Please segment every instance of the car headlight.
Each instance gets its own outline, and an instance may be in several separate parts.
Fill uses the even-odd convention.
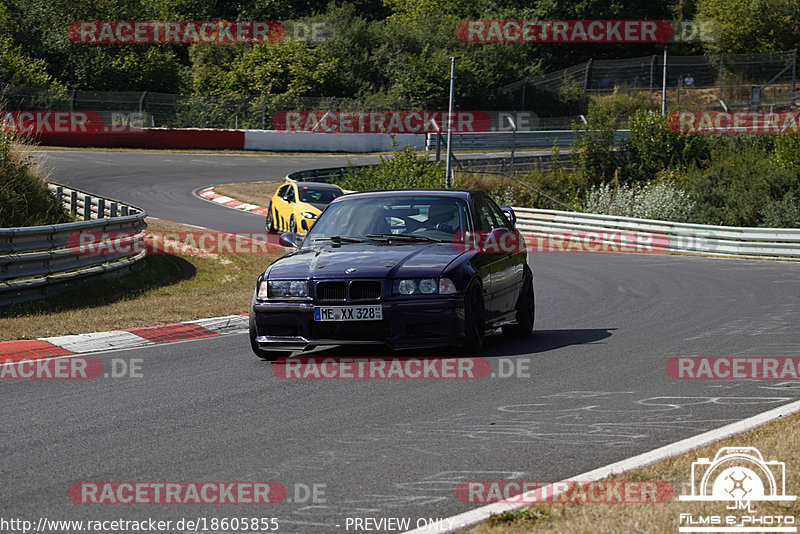
[[[450,279],[444,278],[440,279],[432,278],[424,279],[405,279],[395,280],[393,284],[393,293],[397,295],[405,295],[436,294],[437,292],[441,294],[451,294],[456,292],[454,284]]]
[[[312,219],[312,220],[317,218],[317,214],[313,213],[309,211],[305,211],[301,213],[301,215],[302,217],[308,219]]]
[[[297,297],[308,297],[308,282],[298,280],[294,281],[288,280],[279,280],[277,281],[262,281],[259,286],[258,293],[258,298],[274,298]]]

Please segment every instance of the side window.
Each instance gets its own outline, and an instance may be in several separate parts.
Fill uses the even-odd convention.
[[[295,192],[294,188],[290,183],[286,192],[286,196],[284,198],[287,202],[292,203],[296,202],[295,201]]]
[[[490,199],[484,199],[493,215],[496,224],[493,228],[500,228],[511,229],[510,224],[507,218],[497,204]]]
[[[508,224],[502,216],[502,212],[486,197],[477,197],[474,202],[476,211],[478,226],[478,231],[483,232],[489,232],[496,228],[507,228]]]
[[[279,197],[285,200],[286,196],[287,189],[291,186],[288,184],[279,188],[277,192],[278,197]]]

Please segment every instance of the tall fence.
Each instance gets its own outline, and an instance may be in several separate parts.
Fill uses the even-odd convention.
[[[768,53],[703,55],[699,56],[684,56],[666,55],[666,86],[672,103],[690,102],[707,108],[709,104],[716,105],[718,100],[723,100],[728,107],[754,107],[794,105],[797,99],[797,50]],[[522,109],[532,107],[538,92],[556,92],[569,88],[576,88],[586,94],[607,94],[616,89],[653,95],[661,92],[664,79],[664,55],[653,55],[635,58],[591,60],[537,77],[526,78],[502,87],[500,91],[513,94],[513,101]]]
[[[82,221],[61,224],[0,229],[0,305],[42,298],[91,278],[122,275],[137,267],[146,254],[146,250],[138,250],[133,244],[142,241],[144,234],[146,212],[137,207],[58,184],[50,184],[50,188],[70,212]],[[93,252],[89,253],[75,239],[80,233],[91,236]]]
[[[379,101],[369,101],[353,98],[273,96],[257,95],[223,96],[205,95],[184,95],[153,92],[111,92],[72,90],[68,91],[23,87],[0,83],[0,103],[6,110],[17,111],[25,110],[94,111],[101,113],[106,124],[126,124],[139,127],[203,128],[250,129],[271,129],[273,116],[279,111],[294,110],[365,110],[380,109],[384,110],[425,109],[426,101],[407,99],[386,99]]]
[[[205,95],[183,95],[152,92],[112,92],[42,89],[9,85],[0,82],[0,102],[7,110],[32,110],[95,111],[101,113],[106,124],[126,124],[143,127],[264,129],[271,129],[273,116],[279,111],[296,110],[430,110],[430,103],[424,100],[382,98],[366,99],[335,97],[305,97],[258,95],[223,96]],[[670,102],[687,103],[698,109],[716,107],[721,99],[730,107],[794,106],[797,99],[797,50],[770,53],[687,56],[668,55],[666,80]],[[662,86],[664,60],[662,54],[626,59],[592,60],[541,76],[522,79],[497,89],[499,93],[511,94],[511,109],[537,109],[543,92],[558,92],[567,86],[587,94],[609,93],[616,88],[657,96]],[[574,117],[539,118],[531,129],[569,129]],[[694,81],[687,87],[686,77]]]

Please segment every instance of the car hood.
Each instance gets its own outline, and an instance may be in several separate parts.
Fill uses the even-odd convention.
[[[271,279],[335,278],[412,277],[438,277],[447,266],[463,252],[457,250],[452,243],[408,244],[344,243],[339,246],[328,244],[305,248],[277,260],[267,270],[267,276]],[[347,268],[356,268],[354,273],[344,273]]]

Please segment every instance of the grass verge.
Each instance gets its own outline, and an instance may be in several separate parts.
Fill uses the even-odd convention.
[[[147,255],[144,267],[133,273],[117,279],[97,281],[41,300],[0,307],[0,340],[26,339],[164,324],[216,316],[244,313],[248,310],[256,278],[270,262],[279,256],[274,254],[180,255]],[[194,232],[198,228],[148,217],[148,233]]]
[[[268,206],[271,199],[277,189],[286,182],[278,180],[279,181],[270,181],[248,182],[225,184],[214,186],[214,190],[216,193],[230,197],[240,201],[264,207]]]
[[[741,515],[738,511],[725,509],[726,502],[680,502],[677,496],[690,493],[691,464],[699,458],[713,458],[720,447],[757,447],[766,461],[775,460],[785,462],[785,486],[787,496],[800,494],[800,414],[795,414],[733,437],[645,467],[612,477],[606,480],[666,481],[671,483],[675,492],[671,502],[656,504],[539,504],[495,516],[470,530],[471,534],[513,534],[545,532],[566,533],[616,533],[621,532],[678,533],[680,514],[708,515]],[[752,515],[791,516],[800,517],[800,505],[799,501],[779,502],[754,502]]]

